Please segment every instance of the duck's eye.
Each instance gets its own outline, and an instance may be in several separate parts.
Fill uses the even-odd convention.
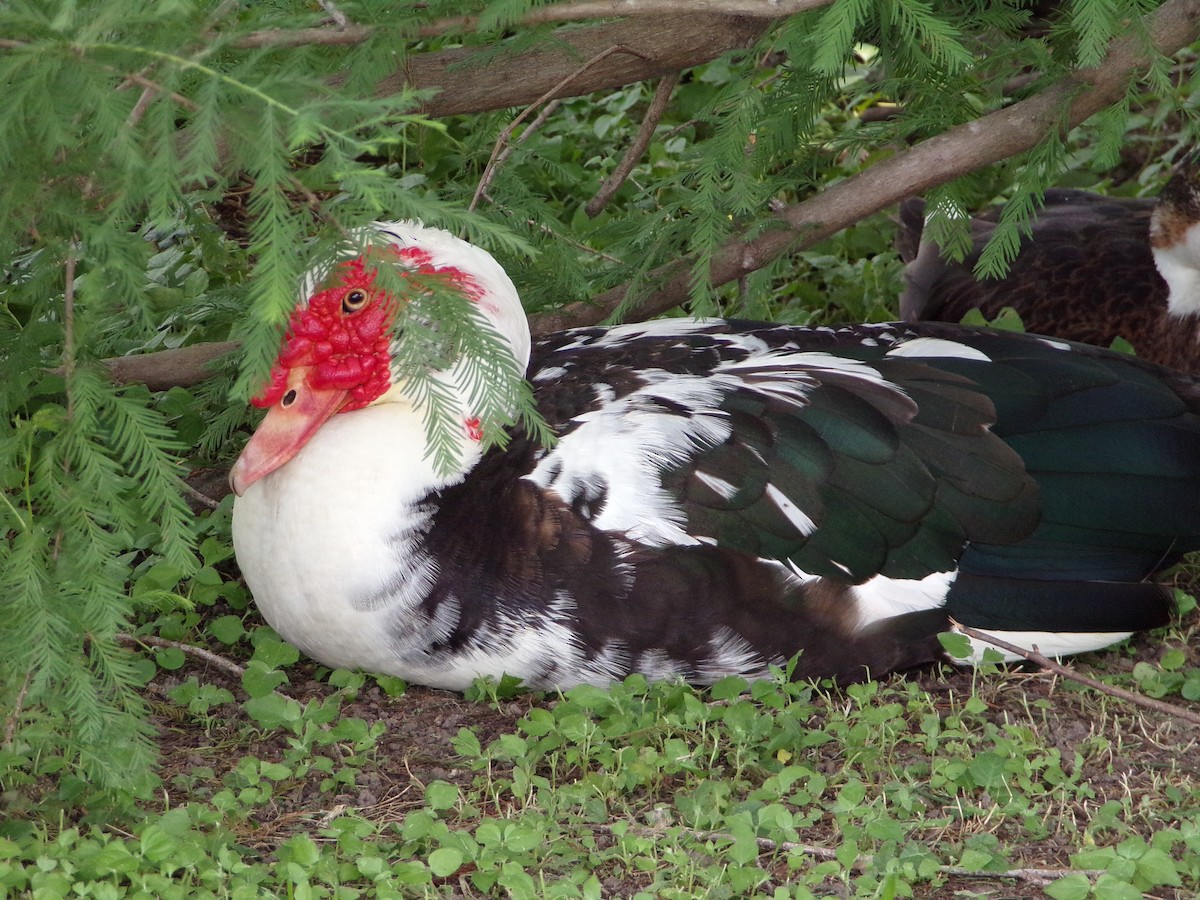
[[[348,292],[343,298],[342,305],[342,309],[344,313],[352,313],[357,311],[363,307],[366,303],[368,298],[366,292],[356,289]]]

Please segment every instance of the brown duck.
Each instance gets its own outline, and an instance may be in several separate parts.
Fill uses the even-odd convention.
[[[1146,360],[1188,371],[1200,371],[1200,263],[1200,160],[1194,155],[1178,167],[1157,198],[1116,198],[1076,189],[1048,189],[1042,207],[1005,278],[979,280],[972,272],[996,226],[999,210],[994,208],[972,219],[973,249],[961,263],[943,259],[939,246],[922,235],[926,203],[913,197],[900,206],[901,231],[896,242],[907,265],[900,309],[902,319],[959,322],[974,308],[991,321],[1007,306],[1017,310],[1027,331],[1106,347],[1122,337]]]

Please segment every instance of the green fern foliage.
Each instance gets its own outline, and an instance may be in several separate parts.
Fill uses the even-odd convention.
[[[97,788],[149,787],[152,757],[134,658],[121,639],[138,609],[130,591],[133,568],[159,558],[182,578],[195,569],[196,523],[181,490],[183,444],[172,421],[146,389],[110,384],[99,359],[178,343],[198,337],[243,339],[247,361],[233,395],[243,399],[261,383],[310,255],[307,239],[321,227],[345,233],[390,207],[398,189],[359,159],[395,142],[397,129],[418,124],[408,93],[381,98],[332,92],[327,80],[338,55],[238,49],[239,40],[263,24],[300,26],[318,24],[302,4],[295,13],[209,2],[18,2],[0,6],[0,75],[9,97],[1,106],[0,255],[7,273],[0,287],[0,400],[0,497],[0,712],[0,739],[22,759],[53,757]],[[224,285],[237,299],[222,322],[183,302],[214,279],[188,263],[161,275],[161,257],[214,259],[229,251],[210,252],[213,209],[205,201],[225,195],[246,196],[239,255],[256,262],[251,277]],[[345,204],[326,204],[341,178],[354,187]],[[221,436],[245,416],[240,413],[214,423]],[[430,214],[430,206],[410,201],[412,212]]]

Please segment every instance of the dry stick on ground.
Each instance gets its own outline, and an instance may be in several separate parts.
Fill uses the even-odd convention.
[[[536,109],[543,104],[558,99],[558,95],[568,87],[570,83],[596,64],[616,53],[625,53],[637,56],[639,52],[619,45],[609,47],[597,54],[561,80],[533,102],[505,127],[495,142],[492,153],[472,199],[468,207],[468,211],[473,211],[491,183],[499,166],[512,151],[511,137],[516,128]],[[541,117],[535,120],[535,124],[539,124],[545,120]]]
[[[133,647],[149,646],[176,649],[187,655],[220,669],[240,683],[245,673],[245,668],[230,660],[204,648],[150,635],[132,635],[125,633],[117,633],[116,640],[120,643]],[[271,692],[285,699],[293,699],[275,687]]]
[[[600,213],[628,178],[648,147],[658,124],[670,100],[672,93],[680,78],[680,74],[676,72],[664,76],[660,81],[636,136],[624,156],[615,169],[605,181],[594,197],[589,200],[585,207],[585,213],[594,219]]]
[[[179,485],[181,490],[199,504],[209,509],[217,509],[220,505],[220,501],[194,488],[185,481],[180,480]]]
[[[1042,886],[1068,875],[1080,874],[1092,879],[1104,874],[1104,870],[1061,869],[1025,867],[1003,871],[989,871],[966,869],[958,866],[939,865],[938,873],[955,877],[981,879],[1010,879]],[[757,837],[756,842],[761,851],[768,852],[797,852],[823,861],[838,861],[837,852],[829,847]],[[733,840],[733,835],[718,831],[699,831],[681,827],[682,832],[701,840],[722,839]],[[662,829],[633,825],[625,830],[644,836],[656,837],[664,834]],[[856,872],[866,871],[872,861],[871,856],[861,856],[849,867]],[[605,824],[594,824],[591,829],[614,834],[613,826]]]
[[[961,624],[951,619],[953,629],[965,635],[1019,656],[1037,665],[1044,670],[1085,685],[1105,694],[1195,725],[1200,725],[1200,715],[1188,709],[1114,686],[1082,674],[1040,653],[1035,644],[1030,650],[1011,643],[982,631]]]
[[[155,647],[176,649],[187,655],[220,669],[240,682],[245,673],[245,669],[236,663],[204,648],[150,635],[133,635],[120,633],[116,635],[117,642],[132,646],[146,645]]]

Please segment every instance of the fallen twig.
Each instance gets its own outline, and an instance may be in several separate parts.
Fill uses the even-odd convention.
[[[955,630],[971,638],[978,640],[1019,656],[1037,665],[1044,670],[1085,685],[1105,694],[1195,725],[1200,725],[1200,715],[1182,707],[1114,686],[1082,674],[1042,654],[1036,646],[1024,648],[982,631],[961,624],[951,618],[951,624]]]
[[[1070,875],[1080,874],[1093,880],[1104,874],[1104,870],[1093,870],[1026,867],[997,871],[977,870],[951,865],[938,865],[939,874],[963,878],[988,879],[1010,879],[1041,886]],[[796,852],[824,861],[838,861],[837,851],[832,848],[789,841],[778,841],[764,837],[755,837],[756,843],[762,852]],[[719,831],[700,831],[683,827],[669,826],[684,834],[703,840],[718,839],[733,840],[733,836],[728,833]],[[661,836],[665,829],[639,826],[630,824],[626,831],[650,837]],[[866,871],[874,861],[870,855],[858,856],[849,868],[856,873]],[[596,830],[616,835],[616,828],[607,824],[597,824],[592,826]]]
[[[133,635],[120,633],[116,635],[117,642],[132,646],[146,645],[152,647],[177,649],[187,655],[220,669],[240,682],[245,673],[245,669],[236,663],[204,648],[150,635]]]
[[[197,503],[209,509],[216,510],[220,505],[220,501],[217,500],[198,490],[186,482],[181,480],[180,485],[183,492]]]

